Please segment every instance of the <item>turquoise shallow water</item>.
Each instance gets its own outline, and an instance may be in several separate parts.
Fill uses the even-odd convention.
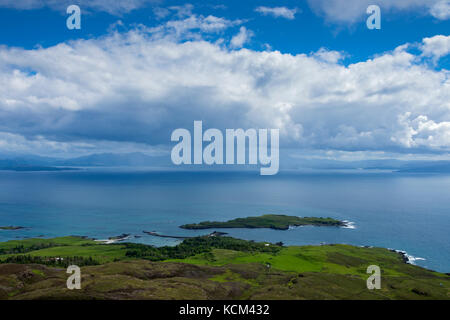
[[[0,241],[30,237],[51,237],[67,235],[82,235],[103,239],[125,233],[132,234],[131,241],[146,243],[154,245],[175,245],[177,240],[145,235],[142,230],[155,231],[165,234],[189,236],[208,233],[212,230],[194,231],[177,228],[180,224],[211,220],[227,220],[232,218],[274,213],[303,216],[327,216],[354,222],[356,229],[317,227],[304,227],[283,231],[263,229],[233,229],[223,230],[232,236],[252,240],[277,242],[281,241],[289,245],[332,243],[344,243],[377,246],[405,250],[410,255],[424,259],[415,260],[417,264],[437,271],[450,272],[450,175],[412,175],[385,173],[371,174],[305,174],[281,173],[276,176],[261,176],[252,172],[190,172],[122,171],[112,170],[89,170],[65,172],[0,172],[0,225],[17,225],[29,227],[29,229],[12,231],[0,230]]]

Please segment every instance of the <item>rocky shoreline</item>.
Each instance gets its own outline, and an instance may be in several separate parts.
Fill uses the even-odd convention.
[[[106,244],[110,244],[127,240],[128,239],[129,239],[131,234],[127,234],[123,233],[123,234],[116,236],[110,237],[107,239],[91,239],[93,240],[102,243]]]
[[[154,231],[143,231],[143,233],[153,236],[166,238],[183,239],[195,238],[195,236],[177,236],[163,235],[158,233]],[[227,234],[228,233],[215,231],[207,235],[211,237],[214,236],[222,236]]]
[[[403,250],[399,250],[388,248],[389,251],[397,253],[401,255],[403,262],[408,264],[415,265],[416,265],[415,262],[417,260],[426,260],[426,259],[409,255],[407,252]]]

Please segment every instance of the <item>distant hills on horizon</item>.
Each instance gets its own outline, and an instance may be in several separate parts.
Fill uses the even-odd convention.
[[[101,153],[67,159],[36,156],[34,155],[11,155],[0,159],[0,170],[31,171],[47,171],[72,170],[76,168],[91,167],[145,167],[174,168],[169,155],[150,156],[143,153],[136,152],[132,153]],[[411,173],[450,173],[450,160],[441,160],[437,161],[423,160],[414,160],[410,161],[404,160],[388,159],[348,161],[325,159],[298,159],[287,156],[281,157],[280,166],[281,170],[317,171],[338,170],[361,170],[372,171],[381,170]],[[256,166],[245,165],[243,169],[250,168],[256,168]],[[210,168],[212,167],[204,165],[199,167],[206,167]],[[192,169],[195,166],[185,166]],[[226,166],[216,166],[222,168]],[[239,169],[235,165],[234,168]]]
[[[93,154],[86,156],[71,158],[68,159],[44,157],[31,155],[19,156],[11,156],[0,159],[0,169],[16,168],[37,167],[57,168],[60,167],[121,167],[119,166],[132,167],[159,166],[166,166],[171,163],[167,163],[166,156],[159,156],[152,157],[138,152],[133,153],[105,153]]]

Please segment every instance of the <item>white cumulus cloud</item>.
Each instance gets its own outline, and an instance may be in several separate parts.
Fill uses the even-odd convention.
[[[255,11],[262,14],[263,15],[270,15],[277,18],[282,17],[291,20],[295,18],[295,14],[299,11],[298,10],[297,8],[290,9],[286,7],[272,7],[260,6],[256,8],[255,7]]]
[[[354,23],[361,20],[364,17],[366,17],[366,10],[369,5],[377,4],[382,9],[382,13],[387,12],[409,11],[428,12],[434,16],[442,14],[436,12],[445,7],[442,0],[381,0],[377,1],[369,0],[308,0],[309,5],[316,13],[325,17],[329,21],[337,23]]]
[[[241,26],[240,29],[239,33],[232,37],[231,41],[230,42],[230,46],[233,48],[240,48],[244,46],[244,44],[248,42],[253,35],[253,32],[247,29],[243,26]]]
[[[431,15],[440,20],[445,20],[450,19],[450,0],[441,0],[432,6],[430,10]]]
[[[442,57],[450,54],[450,36],[439,35],[429,38],[423,39],[423,44],[420,46],[424,56],[432,57],[436,60]]]

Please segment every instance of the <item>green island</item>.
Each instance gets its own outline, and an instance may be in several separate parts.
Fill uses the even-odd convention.
[[[317,226],[346,226],[345,222],[340,221],[332,218],[304,217],[299,217],[293,216],[269,214],[255,217],[238,218],[224,222],[213,222],[207,221],[194,224],[187,224],[180,226],[180,228],[187,229],[200,229],[223,228],[269,228],[279,230],[287,230],[291,226],[304,226],[308,225]]]
[[[3,166],[5,167],[0,167],[0,170],[5,171],[10,171],[27,172],[31,172],[50,171],[68,171],[79,170],[78,168],[66,167],[62,167],[42,166]]]
[[[0,230],[18,230],[23,229],[26,227],[18,226],[0,226]]]
[[[450,276],[405,263],[405,258],[402,254],[383,248],[358,247],[349,245],[287,246],[249,241],[222,236],[204,236],[186,239],[176,246],[157,247],[133,243],[122,243],[104,244],[82,237],[71,236],[49,239],[34,239],[14,240],[0,243],[0,299],[200,299],[405,299],[450,299]],[[81,290],[70,290],[66,288],[67,275],[65,267],[74,263],[82,268]],[[366,286],[368,276],[366,272],[368,265],[377,265],[382,269],[381,290],[368,290]]]

